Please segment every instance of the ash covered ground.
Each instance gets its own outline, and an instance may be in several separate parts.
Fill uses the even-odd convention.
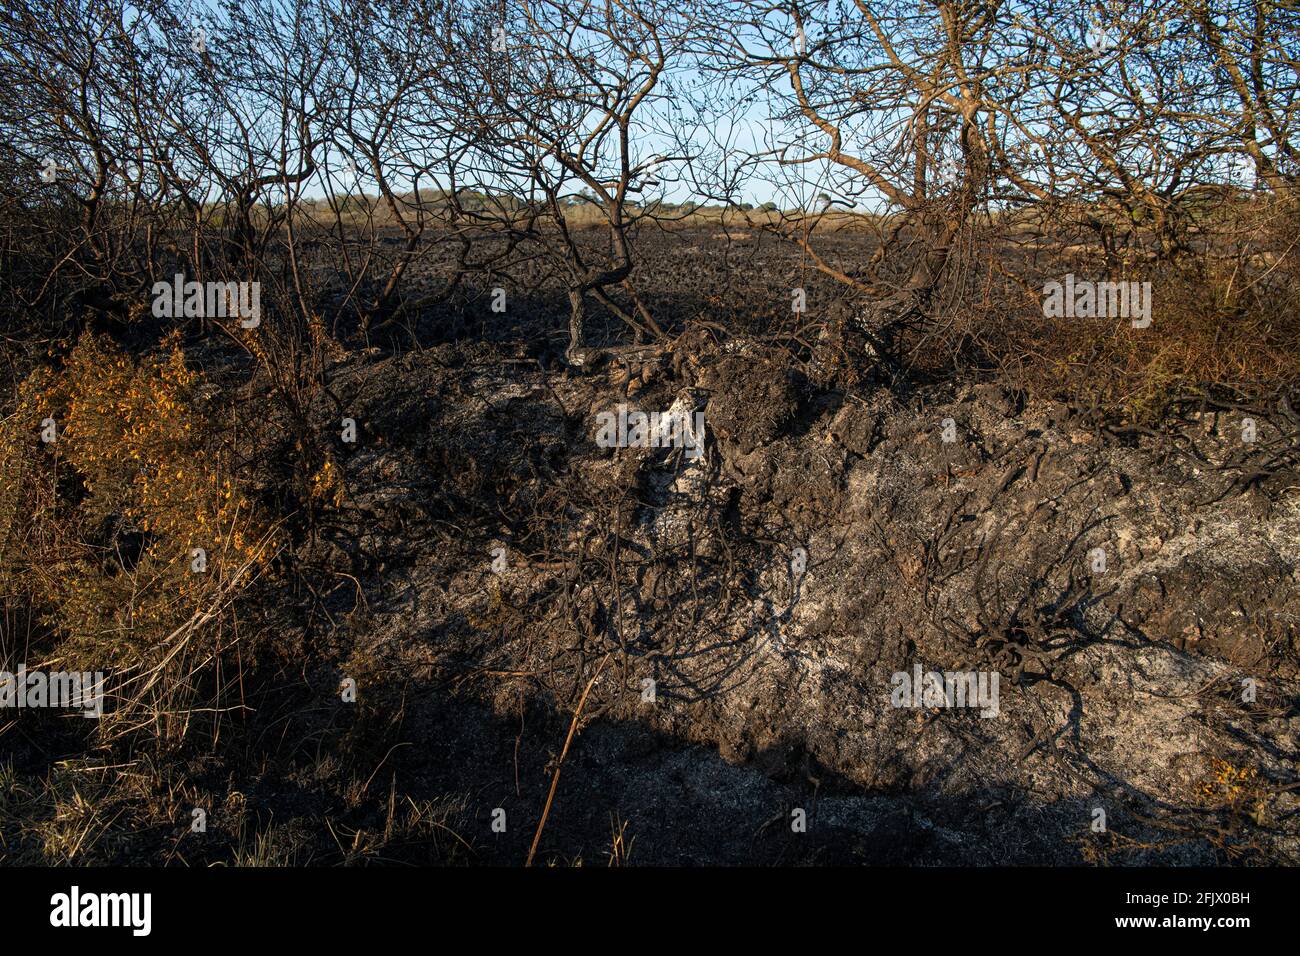
[[[696,334],[667,347],[632,349],[579,376],[484,345],[445,345],[421,354],[350,362],[334,376],[333,394],[366,428],[339,458],[349,497],[335,524],[317,534],[304,560],[342,577],[320,606],[336,623],[317,684],[355,674],[364,688],[356,714],[340,704],[318,715],[319,726],[379,736],[395,748],[378,771],[405,793],[455,794],[473,860],[505,864],[525,859],[558,765],[561,772],[538,851],[550,861],[604,860],[614,831],[624,829],[638,863],[1176,864],[1296,860],[1296,578],[1300,501],[1285,475],[1243,487],[1234,419],[1192,412],[1175,437],[1090,428],[1065,405],[1026,398],[997,384],[917,390],[903,401],[888,389],[821,390],[760,341]],[[595,440],[600,412],[628,407],[701,411],[708,435],[698,458],[667,448],[600,448]],[[970,708],[894,706],[893,674],[979,670],[1000,675],[997,716]],[[575,741],[558,762],[578,702]],[[292,775],[304,791],[320,784],[302,769]],[[503,834],[488,826],[497,807],[509,822]]]

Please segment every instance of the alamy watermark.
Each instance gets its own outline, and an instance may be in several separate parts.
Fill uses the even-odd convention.
[[[241,327],[248,329],[256,328],[261,322],[260,295],[260,283],[256,281],[224,282],[211,281],[207,282],[185,281],[183,274],[176,274],[172,282],[156,282],[151,290],[154,297],[152,309],[154,317],[165,318],[194,317],[223,318],[239,317]]]
[[[25,665],[20,665],[16,672],[0,671],[0,709],[13,708],[20,709],[59,708],[82,709],[84,718],[97,718],[103,716],[104,676],[101,672],[58,672],[28,671]]]
[[[597,421],[600,426],[595,443],[600,447],[682,448],[688,458],[698,458],[703,452],[705,428],[703,411],[695,411],[693,418],[686,412],[647,412],[629,409],[625,403],[619,403],[616,411],[598,412]]]
[[[95,928],[114,927],[129,928],[136,937],[149,936],[151,931],[152,894],[147,892],[81,892],[79,885],[73,885],[67,893],[55,893],[50,899],[50,926],[57,928]]]
[[[897,708],[931,708],[946,707],[979,708],[981,718],[997,717],[1000,713],[999,694],[1000,674],[996,671],[924,672],[919,661],[911,673],[904,671],[892,674],[891,704]]]
[[[1129,318],[1133,328],[1146,329],[1152,324],[1152,295],[1150,282],[1077,280],[1072,272],[1064,277],[1064,282],[1048,281],[1042,288],[1044,316],[1050,318]]]

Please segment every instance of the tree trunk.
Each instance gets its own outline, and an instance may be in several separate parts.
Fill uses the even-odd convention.
[[[582,337],[585,315],[585,298],[580,288],[570,288],[569,293],[570,309],[569,330],[570,340],[565,355],[566,363],[572,366],[580,367],[584,364],[585,356],[582,346]]]

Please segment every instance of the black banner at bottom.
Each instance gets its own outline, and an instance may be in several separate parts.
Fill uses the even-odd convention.
[[[101,937],[131,944],[225,945],[250,939],[335,945],[406,937],[417,924],[422,934],[463,931],[488,934],[494,943],[545,938],[559,925],[589,933],[680,941],[688,924],[693,942],[709,927],[730,945],[748,936],[795,928],[802,934],[819,934],[819,924],[852,922],[860,934],[926,927],[925,933],[1067,931],[1075,938],[1167,932],[1229,938],[1262,929],[1276,933],[1291,922],[1297,882],[1295,871],[1272,868],[1216,869],[576,869],[172,869],[9,869],[0,871],[0,885],[14,929],[22,935]]]

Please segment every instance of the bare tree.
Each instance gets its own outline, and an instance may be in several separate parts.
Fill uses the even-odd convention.
[[[583,329],[591,296],[641,334],[663,331],[629,282],[635,267],[633,237],[644,221],[663,216],[663,185],[672,165],[685,158],[656,150],[656,137],[663,141],[665,81],[683,46],[689,22],[663,0],[605,0],[599,3],[543,0],[467,11],[446,45],[444,84],[437,99],[456,116],[455,133],[463,147],[458,184],[488,199],[471,208],[460,201],[462,190],[453,192],[459,216],[494,226],[552,263],[564,279],[570,312],[567,360],[578,366],[584,363]],[[606,241],[589,241],[586,227],[595,225]],[[620,305],[611,293],[622,288],[627,305]]]

